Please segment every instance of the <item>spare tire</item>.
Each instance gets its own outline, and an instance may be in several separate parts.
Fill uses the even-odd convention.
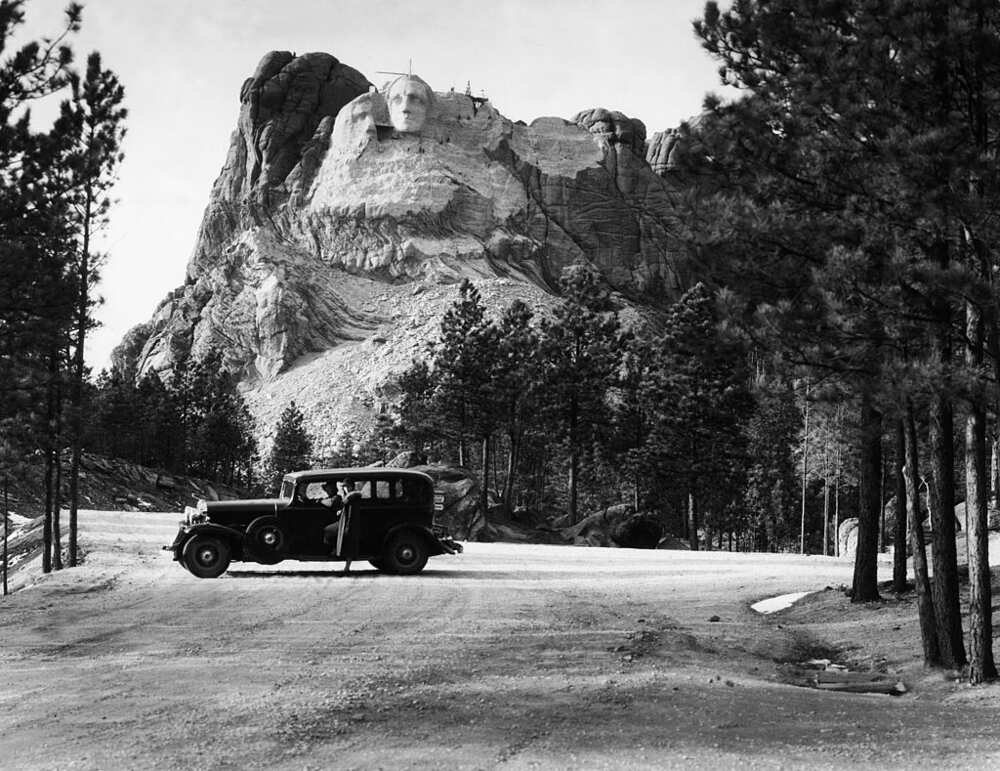
[[[251,560],[263,564],[275,564],[283,560],[287,552],[289,538],[286,529],[275,515],[266,515],[254,519],[249,525],[244,535],[243,544],[245,555]]]

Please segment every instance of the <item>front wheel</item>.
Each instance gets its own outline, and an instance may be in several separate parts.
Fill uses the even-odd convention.
[[[387,572],[398,574],[407,575],[419,573],[424,567],[428,559],[428,550],[425,539],[415,532],[405,531],[393,536],[387,544],[382,561]]]
[[[182,558],[184,566],[194,575],[201,578],[216,578],[228,569],[231,559],[231,550],[229,545],[221,539],[211,536],[197,535],[188,540],[183,549]]]

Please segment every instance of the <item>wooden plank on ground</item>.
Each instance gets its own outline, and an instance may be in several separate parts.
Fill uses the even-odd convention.
[[[855,693],[902,694],[907,690],[905,684],[896,678],[882,673],[866,673],[835,671],[822,671],[815,674],[815,684],[817,688],[831,691]]]

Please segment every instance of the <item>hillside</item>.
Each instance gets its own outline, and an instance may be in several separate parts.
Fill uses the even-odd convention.
[[[200,479],[164,473],[124,461],[83,453],[79,478],[80,509],[137,512],[175,512],[173,519],[180,519],[185,506],[194,506],[199,499],[218,500],[246,497],[246,492],[240,489]],[[42,528],[44,508],[44,485],[39,475],[30,474],[10,479],[7,491],[9,539],[8,545],[12,588],[17,588],[34,581],[41,572]],[[68,520],[65,498],[60,522],[65,551]],[[81,540],[82,558],[86,558],[88,546]]]
[[[227,368],[238,376],[266,441],[280,410],[293,398],[303,410],[321,453],[345,433],[365,432],[387,398],[378,389],[425,350],[462,279],[473,280],[494,312],[520,298],[541,315],[551,306],[562,269],[582,262],[599,272],[628,311],[664,308],[689,285],[688,272],[672,245],[673,215],[669,169],[676,138],[669,132],[648,138],[642,121],[602,108],[585,109],[571,118],[540,117],[529,124],[507,120],[487,99],[436,90],[416,76],[402,76],[378,91],[361,75],[331,55],[271,52],[240,90],[241,113],[226,162],[211,192],[184,284],[169,294],[146,323],[132,330],[115,352],[115,367],[138,376],[153,370],[167,377],[179,361],[218,349]]]

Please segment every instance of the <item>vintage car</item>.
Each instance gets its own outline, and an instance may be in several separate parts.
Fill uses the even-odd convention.
[[[286,559],[313,561],[334,561],[341,559],[327,537],[330,525],[338,521],[339,513],[321,502],[329,497],[323,485],[350,479],[356,491],[348,503],[352,525],[357,527],[353,559],[366,560],[382,572],[398,574],[420,573],[430,556],[461,553],[463,547],[434,521],[435,512],[443,508],[443,495],[436,495],[431,477],[415,470],[375,467],[324,469],[295,472],[285,476],[277,499],[216,501],[199,501],[197,508],[188,507],[173,543],[163,548],[172,552],[174,559],[199,578],[215,578],[225,572],[233,560],[271,565]]]

